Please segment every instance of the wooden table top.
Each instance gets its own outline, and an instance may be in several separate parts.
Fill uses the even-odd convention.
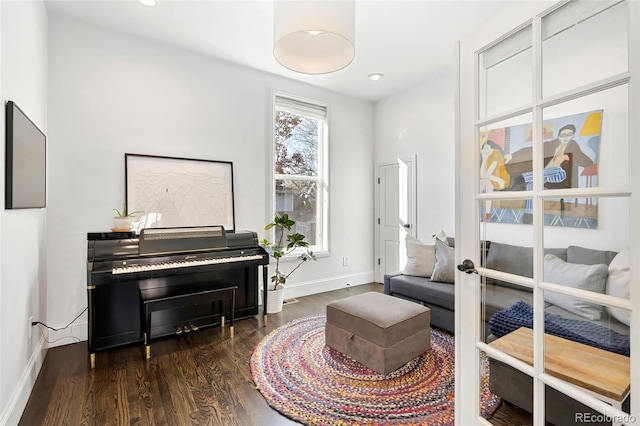
[[[575,385],[620,402],[626,397],[630,390],[630,358],[625,356],[551,335],[545,334],[545,373]],[[515,358],[533,366],[533,329],[522,327],[490,343],[490,345]]]

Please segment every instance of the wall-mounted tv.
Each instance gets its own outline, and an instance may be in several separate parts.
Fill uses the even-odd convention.
[[[46,136],[13,101],[8,101],[6,105],[6,135],[5,180],[5,209],[42,208],[46,206]]]

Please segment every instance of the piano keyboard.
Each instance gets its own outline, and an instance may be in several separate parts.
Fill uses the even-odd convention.
[[[261,260],[264,256],[259,254],[255,254],[253,255],[243,255],[228,257],[209,258],[160,263],[140,264],[124,265],[120,267],[116,267],[112,269],[112,275],[152,271],[182,268],[200,266],[241,262],[253,260]]]

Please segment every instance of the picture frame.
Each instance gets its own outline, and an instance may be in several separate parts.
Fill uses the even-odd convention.
[[[222,225],[226,231],[235,231],[235,218],[233,176],[233,162],[210,160],[125,153],[125,193],[127,213],[131,214],[135,212],[138,219],[134,224],[134,229],[137,233],[143,228],[204,226],[213,226]]]

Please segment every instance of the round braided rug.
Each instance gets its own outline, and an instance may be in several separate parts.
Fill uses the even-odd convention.
[[[433,328],[431,334],[431,349],[388,375],[381,375],[337,351],[325,346],[325,314],[295,320],[274,330],[261,341],[254,350],[251,359],[251,371],[254,382],[270,406],[289,418],[308,425],[380,425],[384,424],[437,425],[454,425],[454,336]],[[481,405],[482,415],[486,418],[490,417],[500,403],[500,399],[488,391],[488,379],[486,375],[482,378]]]

